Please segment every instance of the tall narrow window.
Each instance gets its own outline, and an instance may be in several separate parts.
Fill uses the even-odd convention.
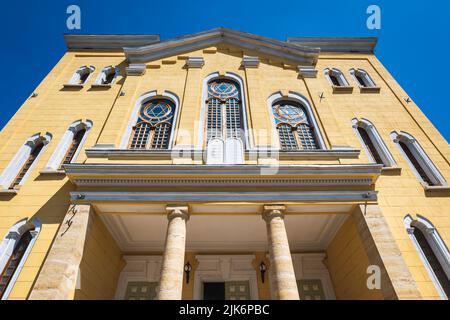
[[[2,300],[7,299],[12,288],[37,237],[41,228],[41,224],[39,219],[35,219],[31,222],[25,218],[16,223],[9,231],[0,244],[0,299]]]
[[[41,141],[39,141],[30,154],[17,175],[10,186],[10,189],[13,189],[20,184],[22,180],[32,165],[39,155],[41,151],[45,144]]]
[[[350,73],[354,78],[360,87],[365,88],[375,88],[377,87],[375,83],[368,73],[364,70],[360,69],[350,69]]]
[[[67,164],[71,163],[73,159],[75,154],[79,147],[83,138],[86,133],[86,129],[84,128],[83,128],[76,133],[73,138],[70,146],[67,151],[63,161],[62,164]]]
[[[349,84],[347,80],[344,75],[339,69],[333,68],[332,69],[326,68],[324,71],[325,76],[326,76],[332,85],[336,87],[349,87]]]
[[[32,237],[30,231],[26,231],[21,237],[15,247],[13,252],[3,271],[0,276],[0,297],[2,297],[21,261],[29,244],[30,244]]]
[[[14,157],[2,173],[0,177],[0,188],[17,190],[19,186],[24,183],[32,168],[35,165],[43,150],[50,141],[52,137],[50,133],[46,133],[43,137],[38,133],[29,138],[21,147]]]
[[[113,84],[117,76],[119,70],[118,67],[109,66],[104,68],[103,69],[98,76],[93,86],[109,86]]]
[[[376,163],[381,164],[386,167],[397,167],[396,163],[391,154],[372,123],[365,119],[357,120],[359,119],[353,119],[352,122],[355,130],[370,160]]]
[[[242,115],[240,95],[240,87],[233,81],[225,79],[219,79],[210,82],[208,85],[208,98],[207,102],[208,110],[206,131],[207,129],[207,144],[210,139],[221,138],[225,140],[228,138],[242,138],[242,123],[241,119]]]
[[[207,104],[206,127],[205,126],[206,134],[207,164],[219,164],[223,163],[232,164],[243,163],[243,148],[245,137],[243,125],[243,115],[241,95],[241,88],[235,81],[219,78],[209,82],[207,89]]]
[[[411,216],[407,215],[405,219],[405,226],[423,261],[439,292],[443,298],[450,299],[450,253],[448,249],[439,234],[430,221],[418,215],[417,220],[413,220]]]
[[[83,86],[87,81],[91,75],[95,70],[95,67],[91,66],[90,67],[84,66],[83,66],[78,69],[75,72],[71,78],[68,83],[69,86]]]
[[[405,133],[398,134],[393,132],[391,136],[402,152],[413,171],[420,180],[422,180],[424,185],[429,186],[437,186],[448,185],[445,179],[429,158],[416,139]]]
[[[314,128],[311,123],[310,118],[303,106],[298,103],[291,101],[281,101],[272,105],[272,112],[275,118],[276,130],[277,128],[280,144],[280,148],[283,150],[313,150],[319,148],[314,130]]]
[[[173,102],[167,99],[160,98],[158,99],[153,99],[144,103],[139,112],[139,116],[136,125],[134,126],[129,145],[129,149],[152,149],[156,150],[161,149],[168,149],[171,136],[172,127],[175,113],[175,106]]]

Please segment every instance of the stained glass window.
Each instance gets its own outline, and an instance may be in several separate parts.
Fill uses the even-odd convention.
[[[207,133],[207,142],[214,138],[221,138],[225,139],[230,138],[241,138],[242,124],[242,109],[240,93],[240,88],[235,82],[224,79],[220,79],[209,82],[208,86],[207,115],[207,123],[206,127]]]
[[[175,111],[175,105],[170,101],[166,99],[154,99],[144,104],[139,111],[139,115],[137,123],[133,129],[133,133],[129,145],[129,149],[168,149],[170,140]]]
[[[367,148],[370,154],[375,161],[376,163],[385,165],[384,164],[376,148],[368,134],[366,130],[358,125],[357,130],[360,136]]]
[[[317,143],[313,128],[310,123],[309,118],[303,107],[291,101],[284,101],[286,102],[281,102],[272,106],[273,113],[280,141],[280,146],[282,150],[296,150],[303,149],[305,150],[318,149]]]

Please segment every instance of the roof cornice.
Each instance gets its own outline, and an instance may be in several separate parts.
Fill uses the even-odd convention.
[[[123,47],[130,47],[143,46],[158,42],[160,41],[160,36],[156,34],[142,35],[110,35],[80,34],[65,34],[64,38],[68,49],[102,49],[123,50]]]
[[[373,53],[378,39],[375,37],[335,37],[337,38],[329,37],[291,37],[287,39],[287,42],[295,45],[319,48],[323,52],[350,52]]]
[[[237,46],[246,49],[253,50],[260,53],[288,60],[303,65],[314,65],[317,61],[320,50],[314,47],[308,47],[296,44],[292,44],[285,42],[264,37],[225,28],[217,28],[208,31],[187,35],[148,45],[139,47],[125,47],[124,51],[128,60],[132,63],[139,63],[151,61],[163,58],[216,45],[222,43]]]

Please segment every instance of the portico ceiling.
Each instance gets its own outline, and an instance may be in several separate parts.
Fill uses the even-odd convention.
[[[265,223],[260,215],[243,215],[239,216],[225,215],[193,215],[187,223],[187,229],[186,250],[203,253],[222,252],[239,252],[268,251]],[[150,215],[136,214],[120,215],[108,214],[101,216],[105,223],[123,252],[127,253],[138,252],[152,252],[159,253],[164,250],[164,242],[166,234],[167,219],[165,215]],[[347,217],[345,214],[319,214],[317,215],[289,215],[285,217],[286,229],[290,245],[292,251],[302,252],[307,251],[322,251],[326,249],[329,243]]]
[[[213,205],[194,205],[190,207],[191,214],[187,226],[187,238],[186,249],[190,251],[210,253],[219,252],[238,252],[267,251],[267,243],[265,223],[260,214],[262,207],[257,205],[236,205],[217,204]],[[152,205],[136,207],[104,204],[94,206],[98,212],[123,252],[138,253],[154,252],[158,253],[163,251],[167,224],[167,219],[164,205]],[[352,205],[341,205],[307,205],[303,206],[297,205],[287,206],[285,222],[291,250],[299,252],[310,251],[324,251],[352,209]]]

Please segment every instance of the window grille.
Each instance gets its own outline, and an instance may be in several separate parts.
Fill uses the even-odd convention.
[[[43,142],[39,142],[37,146],[35,146],[33,150],[28,157],[28,158],[24,164],[16,177],[10,187],[10,189],[14,189],[14,187],[18,186],[32,165],[38,156],[44,145],[44,143]]]

